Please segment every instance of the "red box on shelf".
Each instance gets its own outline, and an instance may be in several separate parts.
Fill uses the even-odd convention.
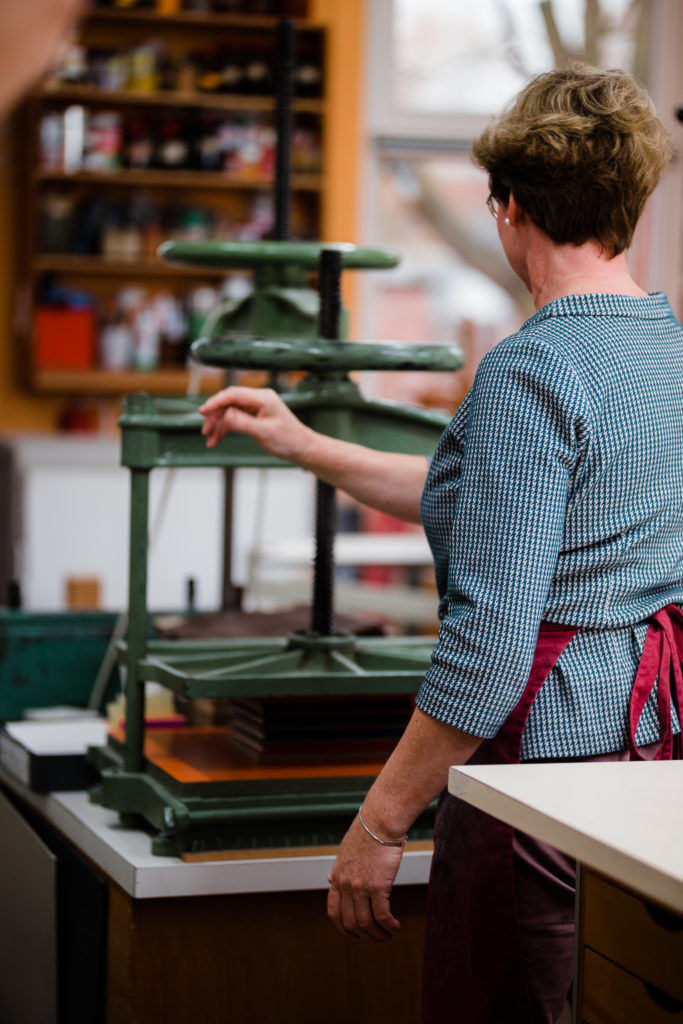
[[[35,365],[37,369],[84,369],[93,367],[95,360],[95,325],[93,312],[88,309],[72,309],[42,308],[37,310],[35,321]]]

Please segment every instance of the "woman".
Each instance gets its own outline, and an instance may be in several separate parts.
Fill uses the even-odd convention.
[[[399,930],[388,901],[410,824],[446,786],[448,766],[469,761],[620,759],[670,752],[679,726],[663,681],[658,708],[651,657],[663,635],[673,648],[681,631],[673,605],[683,601],[683,334],[663,294],[646,295],[629,275],[625,255],[640,213],[670,158],[670,145],[645,93],[627,74],[577,65],[536,77],[474,145],[474,158],[489,174],[489,204],[507,260],[532,293],[537,313],[483,358],[470,392],[440,440],[433,460],[382,454],[315,434],[300,423],[272,392],[229,387],[202,406],[207,443],[213,447],[228,430],[245,431],[272,453],[300,465],[373,507],[424,525],[434,554],[442,624],[413,717],[343,841],[330,878],[329,915],[342,932],[383,941]],[[549,848],[508,829],[451,797],[442,796],[436,823],[425,963],[425,1021],[455,1019],[472,1024],[541,1024],[558,1018],[572,978],[573,864]],[[649,651],[635,692],[643,708],[630,701],[647,633]]]

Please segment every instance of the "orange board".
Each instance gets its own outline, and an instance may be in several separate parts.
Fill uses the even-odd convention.
[[[286,779],[376,776],[382,768],[382,762],[358,762],[341,758],[296,760],[292,757],[280,759],[269,758],[266,765],[229,742],[229,729],[224,726],[198,726],[172,729],[151,729],[146,732],[144,753],[148,761],[177,781],[183,783],[199,783],[229,781],[250,781],[268,779]],[[120,743],[124,743],[124,732],[117,728],[111,735]]]

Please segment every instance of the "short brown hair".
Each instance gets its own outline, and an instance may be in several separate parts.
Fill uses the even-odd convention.
[[[630,76],[619,70],[602,70],[576,62],[564,68],[536,76],[473,145],[473,159],[488,172],[491,195],[506,203],[511,191],[522,209],[555,243],[579,245],[594,238],[613,256],[627,249],[646,200],[656,186],[672,154],[671,140],[657,117],[647,91]]]

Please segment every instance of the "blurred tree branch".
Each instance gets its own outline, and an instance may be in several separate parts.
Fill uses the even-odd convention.
[[[567,64],[574,54],[565,46],[560,34],[553,4],[553,0],[539,0],[539,9],[545,26],[546,34],[553,56],[554,63],[556,67],[561,67]]]
[[[483,273],[507,292],[525,317],[533,313],[533,304],[530,294],[525,286],[510,267],[499,246],[489,246],[470,230],[453,209],[452,205],[441,197],[427,170],[417,165],[413,170],[417,189],[416,201],[422,213],[443,239],[467,264]]]

